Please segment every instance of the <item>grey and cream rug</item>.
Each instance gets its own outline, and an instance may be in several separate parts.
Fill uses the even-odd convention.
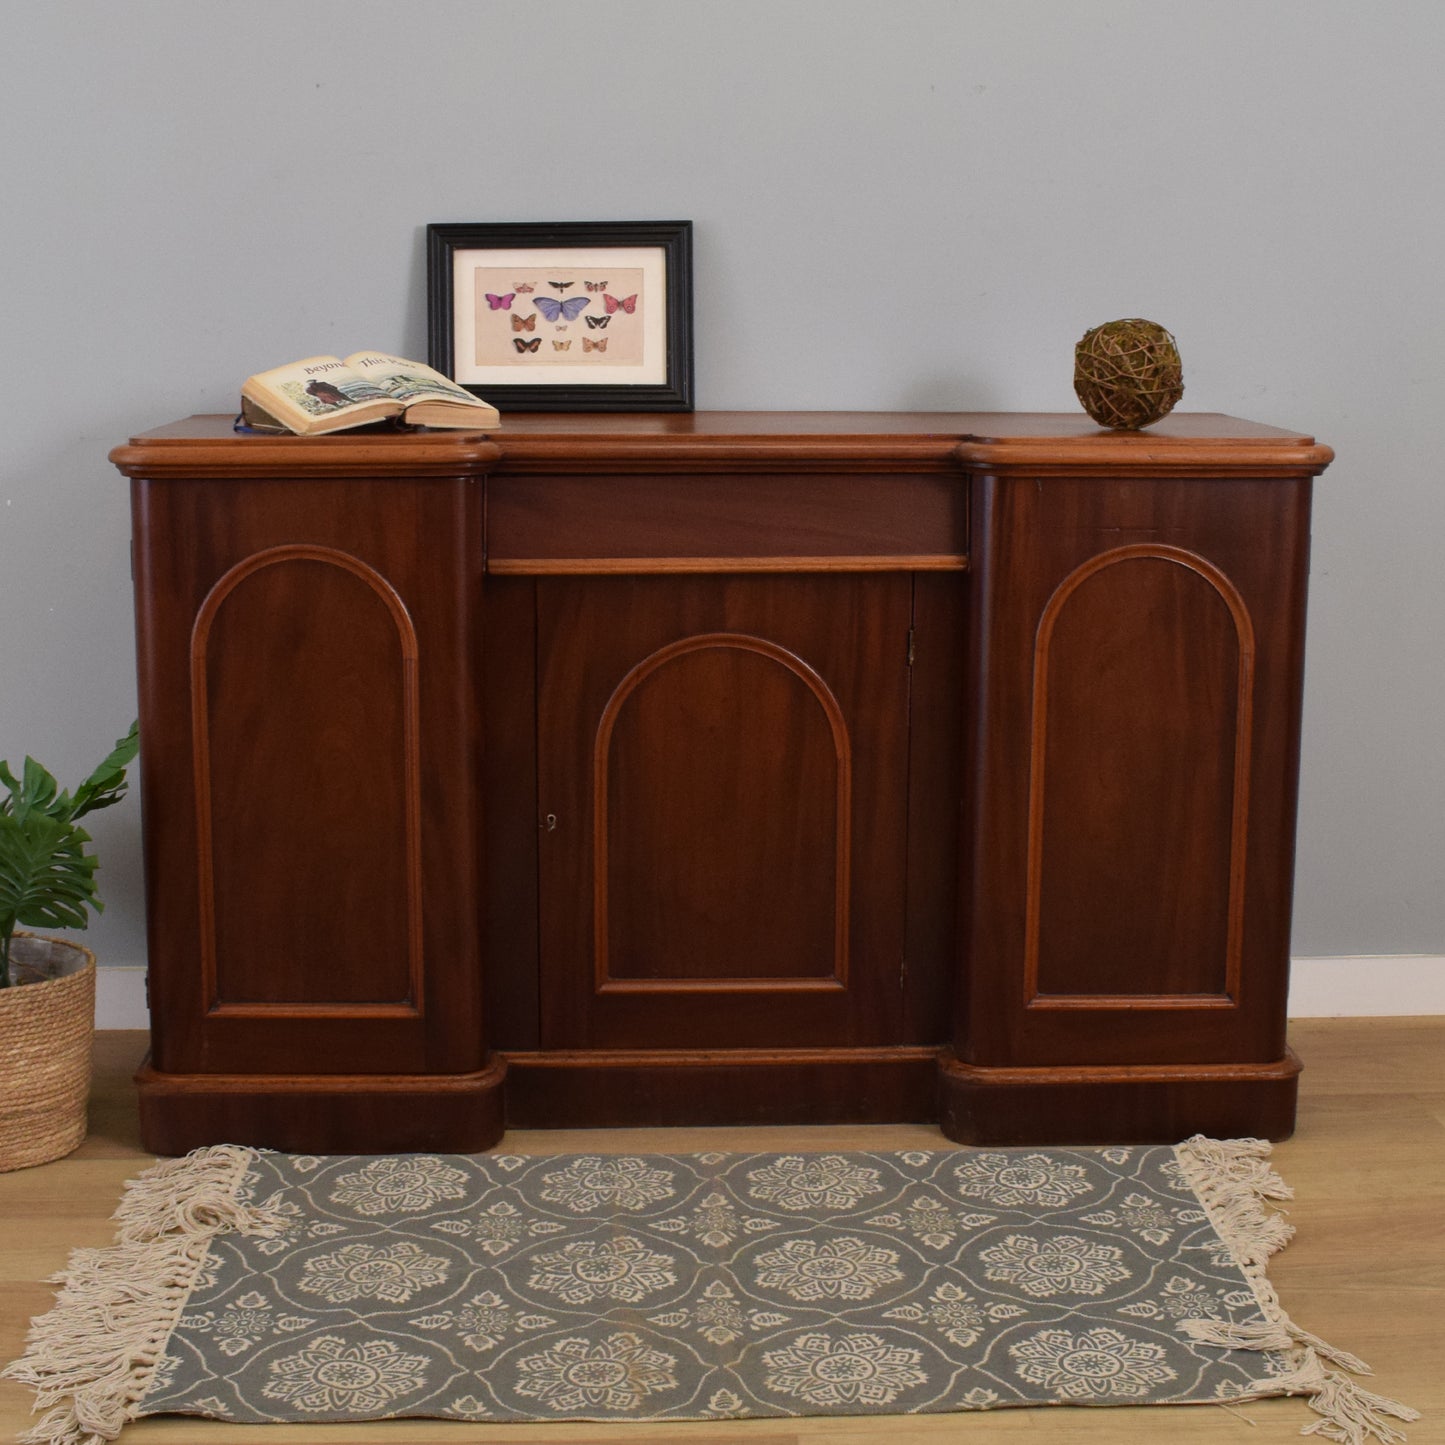
[[[34,1386],[45,1418],[28,1439],[59,1443],[112,1439],[129,1419],[160,1414],[200,1415],[238,1423],[432,1417],[494,1422],[690,1420],[982,1410],[1007,1406],[1216,1403],[1283,1394],[1308,1395],[1327,1439],[1401,1441],[1395,1422],[1414,1412],[1362,1389],[1332,1365],[1360,1373],[1364,1366],[1297,1329],[1281,1309],[1263,1269],[1290,1231],[1265,1200],[1287,1196],[1261,1142],[1195,1139],[1179,1146],[807,1154],[309,1157],[222,1146],[156,1167],[127,1188],[113,1249],[76,1253],[54,1311],[35,1322],[28,1354],[6,1372]]]

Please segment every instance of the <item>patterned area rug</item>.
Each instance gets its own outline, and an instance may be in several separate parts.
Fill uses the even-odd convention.
[[[171,1413],[247,1422],[346,1421],[419,1416],[498,1422],[537,1420],[685,1420],[956,1411],[1047,1404],[1187,1404],[1304,1394],[1322,1417],[1312,1428],[1331,1440],[1396,1442],[1412,1410],[1363,1390],[1330,1364],[1359,1374],[1365,1366],[1296,1328],[1281,1309],[1262,1267],[1291,1231],[1264,1201],[1288,1196],[1260,1142],[1195,1139],[1177,1147],[911,1151],[907,1153],[307,1157],[221,1146],[158,1166],[127,1187],[114,1248],[75,1254],[55,1310],[35,1322],[28,1354],[5,1372],[34,1386],[45,1418],[26,1440],[70,1443],[114,1438],[128,1419]]]

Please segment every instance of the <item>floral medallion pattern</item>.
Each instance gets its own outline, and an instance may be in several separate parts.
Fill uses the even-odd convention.
[[[980,1251],[988,1279],[1017,1287],[1037,1299],[1068,1295],[1101,1295],[1107,1286],[1129,1279],[1130,1271],[1120,1263],[1121,1251],[1112,1245],[1095,1243],[1076,1235],[1009,1235],[999,1244]]]
[[[668,1199],[675,1193],[670,1172],[652,1165],[642,1157],[606,1158],[589,1156],[576,1159],[563,1170],[543,1175],[542,1200],[559,1204],[576,1214],[588,1213],[603,1207],[633,1211],[645,1209],[656,1202]]]
[[[551,1349],[523,1357],[518,1363],[520,1378],[515,1387],[518,1394],[544,1403],[551,1411],[562,1413],[592,1410],[621,1413],[636,1408],[648,1395],[673,1389],[679,1384],[672,1370],[677,1361],[668,1353],[648,1347],[636,1334],[619,1331],[596,1343],[585,1338],[567,1338]]]
[[[1165,1350],[1163,1344],[1132,1338],[1114,1329],[1101,1327],[1079,1332],[1069,1329],[1044,1330],[1009,1348],[1020,1378],[1065,1398],[1086,1402],[1145,1397],[1153,1387],[1175,1379],[1175,1371],[1164,1362]]]
[[[529,1420],[696,1420],[985,1409],[1024,1404],[1231,1400],[1279,1368],[1284,1357],[1201,1346],[1188,1333],[1190,1322],[1257,1323],[1259,1302],[1166,1147],[1117,1146],[1106,1150],[917,1149],[904,1153],[326,1157],[257,1153],[244,1189],[273,1207],[285,1226],[269,1238],[223,1234],[213,1241],[141,1407],[141,1414],[182,1413],[245,1423],[432,1417],[505,1423]]]
[[[625,1236],[613,1239],[575,1241],[560,1250],[538,1256],[527,1280],[528,1287],[554,1295],[569,1305],[585,1305],[601,1299],[633,1304],[677,1282],[673,1256],[653,1251],[639,1238]]]
[[[860,1301],[869,1299],[882,1288],[903,1279],[897,1251],[866,1243],[857,1237],[846,1236],[820,1240],[809,1238],[795,1239],[756,1256],[756,1282],[760,1289],[780,1291],[798,1301],[833,1300]]]
[[[367,1413],[376,1412],[424,1386],[426,1360],[404,1352],[393,1342],[383,1339],[369,1339],[354,1344],[339,1336],[323,1335],[300,1351],[273,1361],[262,1394],[268,1399],[290,1404],[306,1415]]]
[[[892,1404],[904,1391],[927,1383],[928,1375],[918,1367],[921,1357],[920,1350],[893,1344],[876,1334],[857,1332],[834,1338],[825,1333],[810,1333],[799,1338],[783,1350],[764,1354],[766,1389],[780,1394],[797,1396],[810,1405],[824,1409],[861,1406],[879,1408]]]
[[[787,1210],[803,1210],[820,1207],[830,1210],[850,1209],[863,1197],[880,1191],[879,1172],[838,1155],[809,1156],[782,1157],[766,1167],[749,1172],[750,1196],[757,1201],[775,1204]]]
[[[420,1290],[445,1283],[449,1267],[445,1259],[425,1254],[418,1245],[407,1240],[388,1245],[350,1244],[336,1251],[304,1260],[298,1289],[321,1296],[332,1305],[364,1299],[374,1299],[392,1303],[403,1303]]]
[[[998,1206],[1032,1206],[1040,1208],[1055,1208],[1067,1205],[1077,1196],[1089,1193],[1090,1187],[1086,1171],[1082,1165],[1035,1152],[1030,1154],[980,1153],[966,1160],[953,1171],[960,1191],[965,1196],[982,1198]]]
[[[439,1158],[428,1156],[403,1156],[375,1159],[356,1172],[342,1175],[330,1196],[332,1203],[350,1207],[359,1214],[372,1217],[389,1213],[412,1213],[429,1209],[440,1203],[462,1198],[465,1192],[466,1175],[463,1171]]]

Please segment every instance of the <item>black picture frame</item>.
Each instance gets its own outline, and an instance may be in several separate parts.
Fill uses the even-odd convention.
[[[694,379],[692,324],[692,222],[676,221],[432,223],[426,226],[429,364],[502,411],[692,411]],[[531,365],[544,338],[510,338],[516,355],[498,355],[502,340],[485,331],[491,319],[476,278],[486,274],[489,252],[512,275],[530,263],[516,258],[537,252],[536,275],[549,266],[606,270],[610,252],[643,262],[644,290],[637,336],[631,338],[641,357],[636,365],[598,364],[594,383],[574,357],[562,364],[554,352],[541,352],[550,364]],[[610,308],[607,318],[589,318],[589,326],[625,321],[624,336],[636,313],[622,314],[621,307],[598,291],[591,299]],[[518,330],[526,319],[513,310],[513,295],[486,293],[488,306],[516,317]],[[587,336],[588,356],[604,342],[616,338]],[[575,338],[552,337],[558,351]],[[576,252],[576,261],[556,259],[563,252]]]

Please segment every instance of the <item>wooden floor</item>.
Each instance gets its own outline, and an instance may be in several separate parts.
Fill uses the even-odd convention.
[[[1305,1064],[1298,1133],[1276,1148],[1275,1162],[1297,1193],[1290,1213],[1299,1235],[1270,1271],[1285,1306],[1299,1325],[1374,1365],[1373,1388],[1425,1412],[1409,1433],[1411,1445],[1445,1443],[1445,1018],[1300,1021],[1290,1035]],[[494,1426],[404,1421],[363,1426],[281,1425],[241,1427],[182,1419],[149,1420],[126,1428],[121,1445],[170,1444],[329,1445],[333,1442],[472,1442],[487,1445],[799,1445],[825,1441],[848,1445],[935,1441],[1154,1442],[1259,1445],[1289,1441],[1314,1417],[1300,1400],[1277,1400],[1236,1408],[1037,1409],[961,1415],[639,1426],[546,1424]],[[53,1290],[39,1281],[63,1267],[70,1248],[111,1242],[109,1218],[125,1181],[146,1165],[138,1143],[131,1074],[145,1047],[139,1032],[100,1035],[89,1141],[65,1161],[0,1177],[0,1360],[20,1354],[27,1320],[48,1308]],[[938,1147],[938,1131],[918,1125],[844,1128],[515,1132],[507,1147],[524,1152],[753,1148]],[[28,1423],[29,1391],[0,1381],[0,1437],[9,1440]]]

